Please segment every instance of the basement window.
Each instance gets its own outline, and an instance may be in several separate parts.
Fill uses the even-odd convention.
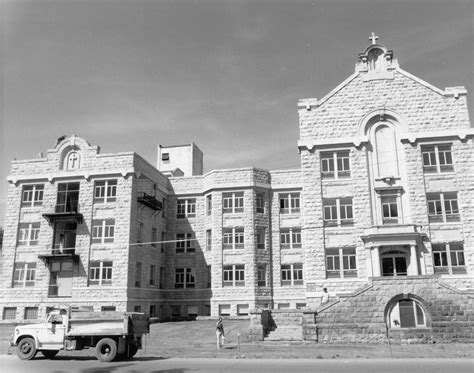
[[[426,319],[425,312],[422,306],[416,301],[412,299],[401,299],[394,305],[390,311],[388,320],[390,328],[394,329],[407,328],[422,328],[426,327]]]

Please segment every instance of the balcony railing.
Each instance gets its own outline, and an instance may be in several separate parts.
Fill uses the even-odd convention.
[[[51,224],[57,221],[75,221],[78,223],[83,223],[83,216],[81,212],[80,204],[76,203],[66,203],[64,204],[56,204],[54,208],[54,212],[43,213],[43,217],[47,219],[50,224]]]
[[[156,211],[161,211],[162,209],[162,202],[157,200],[156,197],[155,197],[144,192],[140,192],[137,198],[138,202],[143,204],[148,207]]]

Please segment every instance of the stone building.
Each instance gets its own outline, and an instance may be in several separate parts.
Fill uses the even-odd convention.
[[[305,339],[379,341],[389,335],[395,340],[474,339],[474,200],[473,131],[469,121],[465,88],[457,87],[441,90],[401,69],[391,51],[377,43],[374,34],[370,45],[360,54],[353,74],[322,99],[306,99],[298,101],[301,167],[291,170],[268,170],[253,168],[214,170],[203,174],[203,154],[196,145],[158,146],[156,169],[134,153],[104,154],[76,136],[63,139],[41,159],[12,162],[2,255],[1,302],[3,319],[33,318],[55,304],[64,303],[96,309],[141,310],[167,319],[199,315],[247,315],[254,309],[272,309],[275,315],[289,310],[317,313],[316,325],[300,330]]]

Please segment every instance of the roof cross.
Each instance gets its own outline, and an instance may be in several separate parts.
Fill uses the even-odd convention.
[[[379,37],[374,34],[374,32],[372,32],[371,37],[370,35],[369,40],[373,41],[372,42],[372,44],[376,44],[376,42]]]

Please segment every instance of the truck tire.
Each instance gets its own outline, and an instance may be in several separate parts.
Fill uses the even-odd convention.
[[[32,338],[24,338],[18,343],[17,348],[17,354],[20,359],[25,360],[30,360],[34,358],[37,352],[34,339]]]
[[[138,346],[136,344],[132,344],[129,346],[128,357],[128,358],[132,358],[138,351]]]
[[[114,360],[117,355],[117,346],[116,342],[112,339],[108,338],[103,338],[97,343],[96,348],[96,355],[98,360],[102,362],[110,362]]]
[[[41,352],[46,358],[51,359],[52,359],[58,354],[59,350],[42,350]]]

